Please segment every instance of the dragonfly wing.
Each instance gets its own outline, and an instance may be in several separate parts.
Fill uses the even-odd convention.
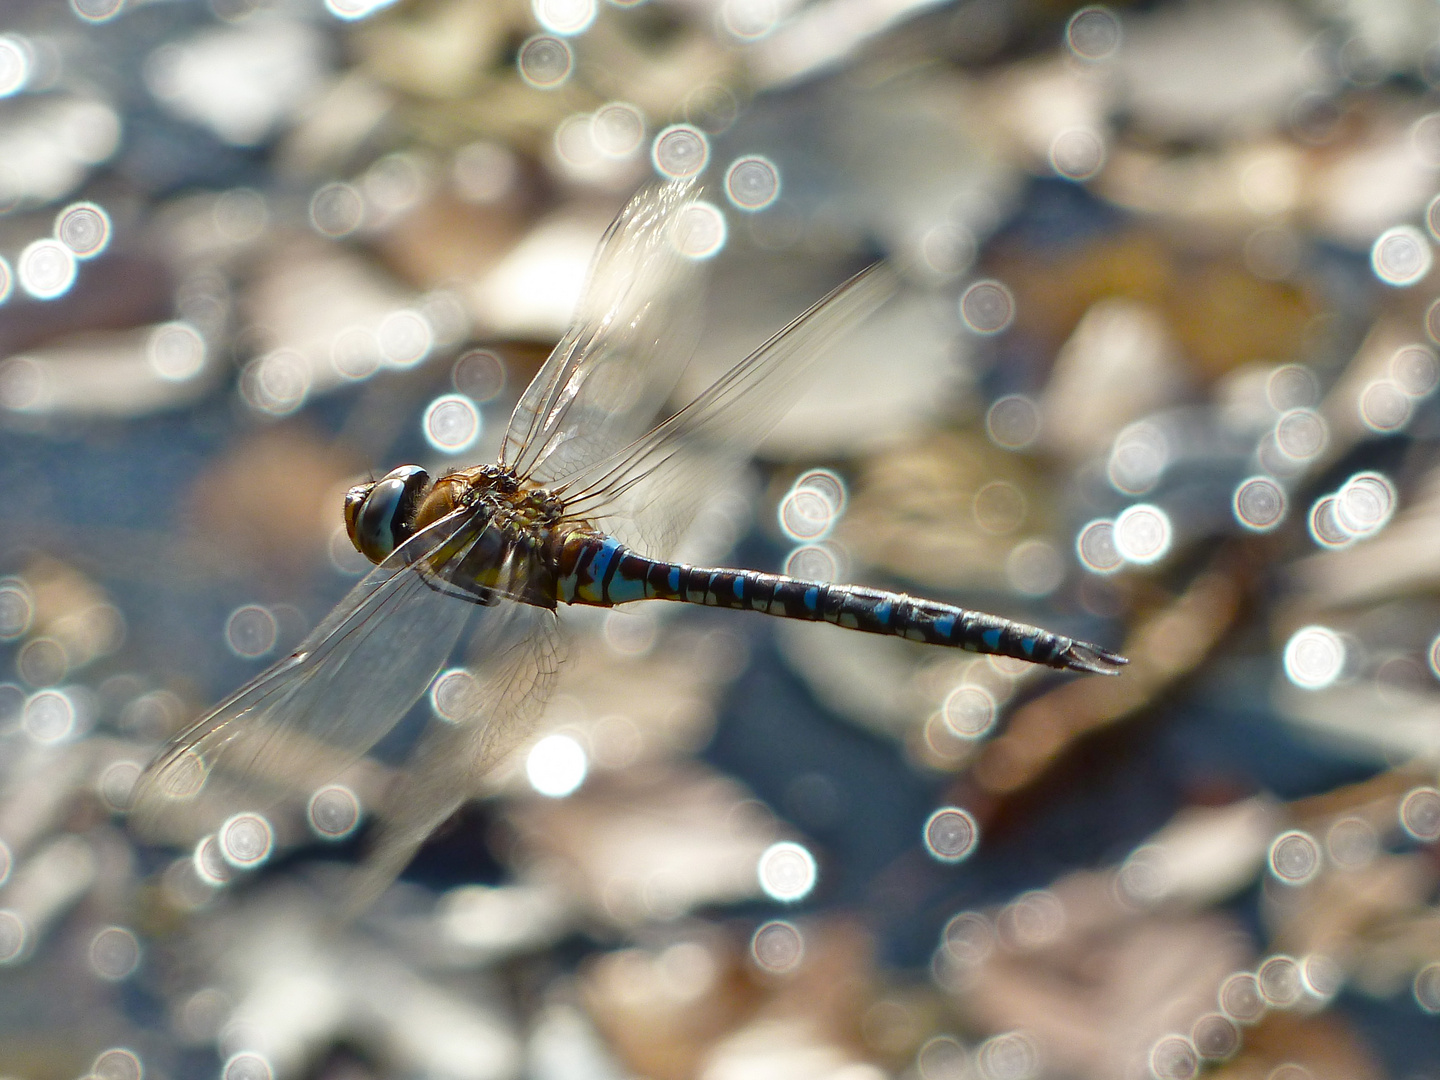
[[[500,463],[542,484],[600,461],[644,432],[673,388],[693,349],[700,311],[700,268],[696,261],[680,253],[676,229],[694,200],[694,184],[684,180],[643,187],[613,222],[598,248],[572,325],[517,403],[502,445]]]
[[[757,445],[802,393],[808,372],[828,347],[883,305],[897,290],[898,280],[891,267],[878,263],[857,274],[817,302],[718,379],[686,407],[611,458],[565,479],[559,487],[568,514],[585,520],[658,558],[668,558],[704,501],[731,474],[751,457]]]
[[[468,514],[454,514],[420,533],[364,578],[294,652],[247,684],[176,738],[149,767],[139,783],[133,817],[142,828],[163,826],[167,818],[186,821],[188,832],[216,801],[203,795],[217,776],[228,808],[262,810],[289,793],[313,790],[362,756],[399,722],[444,665],[466,624],[477,609],[492,617],[495,609],[458,601],[442,572],[457,563],[486,527]],[[443,554],[448,558],[438,574],[433,565]],[[498,607],[515,606],[509,600],[495,599]]]
[[[384,820],[351,892],[352,911],[368,905],[404,868],[422,841],[464,802],[475,795],[486,772],[528,734],[552,692],[560,661],[557,618],[550,609],[507,603],[478,626],[469,647],[468,680],[458,699],[451,697],[447,720],[432,720],[411,763],[402,771],[388,794]]]

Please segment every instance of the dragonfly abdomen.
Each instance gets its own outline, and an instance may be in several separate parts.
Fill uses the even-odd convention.
[[[659,599],[760,612],[779,617],[832,624],[864,632],[891,635],[928,643],[1011,657],[1053,667],[1111,674],[1126,662],[1124,658],[1093,645],[1000,617],[894,592],[856,586],[808,581],[750,570],[699,567],[647,559],[610,537],[576,534],[565,543],[557,590],[560,602],[610,607],[643,599]]]

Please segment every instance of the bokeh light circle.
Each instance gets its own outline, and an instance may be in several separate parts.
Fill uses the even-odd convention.
[[[52,746],[66,742],[77,734],[81,718],[74,699],[69,691],[61,689],[43,689],[32,695],[26,701],[22,711],[21,728],[34,741],[43,745]]]
[[[324,6],[329,13],[342,21],[351,22],[362,20],[391,5],[398,0],[324,0]]]
[[[1101,171],[1106,161],[1106,144],[1099,133],[1089,128],[1071,128],[1057,134],[1050,145],[1048,157],[1052,169],[1057,175],[1069,180],[1080,181],[1091,179]]]
[[[456,454],[468,450],[478,442],[482,431],[482,420],[479,408],[466,396],[459,394],[447,394],[437,398],[426,407],[422,422],[423,433],[431,448],[444,454]]]
[[[206,350],[204,338],[193,326],[184,322],[169,322],[157,326],[150,334],[147,344],[147,359],[152,370],[162,379],[172,382],[185,382],[199,375],[205,366]]]
[[[1092,5],[1080,9],[1071,16],[1066,27],[1066,45],[1074,56],[1085,61],[1101,61],[1110,59],[1117,54],[1121,44],[1122,36],[1120,21],[1107,7]]]
[[[624,159],[634,154],[643,144],[646,126],[644,115],[638,107],[626,102],[615,101],[607,104],[596,110],[590,121],[592,142],[597,150],[604,156],[615,159]]]
[[[1240,1032],[1234,1022],[1221,1013],[1209,1013],[1198,1018],[1192,1026],[1190,1037],[1198,1055],[1208,1060],[1224,1060],[1233,1055],[1240,1047]]]
[[[1293,830],[1280,834],[1272,843],[1267,856],[1271,872],[1280,881],[1290,885],[1300,885],[1311,881],[1319,871],[1321,863],[1320,847],[1309,834],[1299,830]]]
[[[28,42],[16,35],[3,33],[0,37],[0,98],[9,97],[24,89],[31,75],[32,61],[32,50]]]
[[[334,239],[342,238],[356,231],[363,224],[365,207],[363,197],[357,188],[348,183],[332,182],[323,185],[313,193],[309,208],[309,217],[312,227],[322,235]]]
[[[545,736],[536,742],[527,755],[525,766],[527,778],[535,791],[550,798],[563,798],[578,789],[585,779],[588,769],[588,761],[584,748],[572,736],[557,733]]]
[[[118,15],[125,5],[126,0],[69,0],[72,11],[84,22],[95,24],[106,22]]]
[[[1345,979],[1344,968],[1333,958],[1323,953],[1310,953],[1299,964],[1304,989],[1309,995],[1322,1001],[1326,1001],[1334,997],[1343,986]]]
[[[477,694],[481,685],[474,674],[465,668],[453,668],[442,672],[434,678],[428,693],[431,707],[437,717],[450,723],[462,723],[470,718],[478,704]]]
[[[22,578],[16,577],[0,578],[0,641],[14,641],[24,636],[30,629],[35,613],[35,601],[31,591]]]
[[[1023,491],[1017,485],[1001,480],[995,480],[985,484],[978,489],[971,501],[971,511],[977,525],[986,532],[998,536],[1013,534],[1025,522],[1028,510],[1028,501]]]
[[[257,1052],[247,1051],[234,1054],[226,1060],[222,1069],[222,1080],[274,1080],[274,1070],[268,1058]]]
[[[1007,582],[1015,592],[1032,597],[1048,596],[1062,584],[1065,576],[1065,564],[1062,556],[1049,540],[1042,538],[1030,538],[1021,541],[1011,548],[1005,559],[1004,568]]]
[[[804,488],[790,490],[780,504],[776,512],[781,529],[791,539],[797,541],[813,541],[821,539],[828,534],[835,520],[835,514],[833,508],[820,493]]]
[[[91,940],[88,952],[88,959],[92,972],[100,979],[110,982],[120,982],[132,975],[139,966],[141,959],[141,949],[139,941],[134,932],[122,926],[111,926],[100,930]]]
[[[144,1069],[140,1057],[131,1049],[124,1047],[114,1047],[99,1053],[92,1064],[91,1073],[97,1080],[142,1080]]]
[[[687,124],[677,124],[666,128],[657,135],[652,146],[651,154],[654,167],[662,176],[673,179],[685,178],[695,176],[705,168],[709,158],[709,142],[705,133],[695,126]]]
[[[1142,494],[1152,489],[1170,463],[1172,452],[1169,439],[1159,425],[1146,420],[1126,426],[1114,440],[1107,467],[1108,478],[1116,490],[1132,495]]]
[[[742,41],[755,41],[771,33],[779,22],[781,10],[778,0],[724,0],[719,9],[719,23],[728,33]]]
[[[352,834],[358,826],[361,818],[361,805],[354,791],[344,785],[333,784],[321,788],[312,795],[307,805],[307,822],[314,834],[323,840],[341,840]]]
[[[983,336],[991,336],[1001,333],[1010,327],[1014,320],[1016,312],[1015,299],[1008,287],[1001,282],[990,279],[984,279],[973,283],[962,293],[959,304],[960,315],[965,325],[971,332]]]
[[[1295,408],[1284,413],[1277,422],[1274,433],[1276,446],[1289,459],[1296,462],[1307,462],[1319,456],[1328,445],[1328,429],[1318,413],[1308,408]]]
[[[1427,276],[1433,264],[1433,256],[1428,239],[1419,229],[1409,225],[1400,225],[1385,231],[1376,239],[1371,252],[1371,264],[1376,277],[1386,284],[1395,287],[1409,287]]]
[[[1399,822],[1407,834],[1415,840],[1428,843],[1440,839],[1440,791],[1433,787],[1423,786],[1411,790],[1402,798],[1398,812]]]
[[[1379,852],[1380,838],[1376,829],[1362,817],[1346,817],[1334,822],[1327,831],[1325,846],[1327,855],[1331,862],[1343,870],[1357,870],[1369,865]]]
[[[827,470],[816,470],[799,478],[782,499],[777,509],[778,524],[786,536],[797,542],[810,543],[823,539],[830,532],[842,513],[847,497],[843,481],[835,474]]]
[[[456,391],[478,404],[486,403],[498,397],[505,389],[507,372],[505,362],[499,354],[490,349],[473,349],[462,354],[455,362],[452,369],[451,381]]]
[[[69,205],[56,216],[53,230],[55,238],[67,247],[78,260],[92,258],[103,252],[109,243],[111,232],[111,222],[108,213],[100,206],[91,202],[80,202]]]
[[[1354,474],[1335,495],[1334,512],[1336,523],[1351,536],[1358,538],[1372,536],[1384,528],[1392,518],[1398,501],[1398,490],[1392,480],[1376,471]]]
[[[841,563],[834,550],[824,544],[800,544],[787,557],[784,568],[784,574],[805,581],[832,583],[840,579]]]
[[[1276,481],[1266,476],[1253,476],[1242,481],[1235,490],[1232,501],[1232,511],[1238,523],[1247,530],[1255,532],[1267,532],[1279,526],[1285,518],[1287,503],[1284,491]]]
[[[1261,992],[1258,980],[1254,974],[1247,972],[1238,972],[1229,976],[1222,982],[1218,992],[1218,1004],[1225,1015],[1242,1024],[1251,1024],[1260,1019],[1266,1011],[1266,1001]]]
[[[1378,434],[1389,434],[1403,429],[1412,417],[1413,409],[1410,396],[1400,386],[1390,379],[1374,380],[1365,386],[1358,397],[1357,406],[1361,421],[1369,429]]]
[[[32,242],[24,248],[17,262],[16,273],[22,289],[33,298],[40,300],[54,300],[68,292],[77,278],[77,262],[73,252],[60,241],[47,238]]]
[[[1416,1002],[1423,1011],[1431,1015],[1440,1015],[1440,963],[1430,963],[1421,968],[1416,974],[1412,984],[1412,991]]]
[[[142,766],[136,762],[123,760],[110,763],[102,771],[96,781],[95,788],[102,801],[112,811],[122,813],[130,809],[132,804],[135,788],[143,770]]]
[[[1404,393],[1415,399],[1427,397],[1440,386],[1440,360],[1431,348],[1417,343],[1400,348],[1392,358],[1388,366],[1391,377]]]
[[[407,308],[403,308],[391,312],[381,319],[375,331],[376,339],[382,357],[389,366],[403,369],[412,367],[426,359],[430,354],[435,345],[435,332],[428,319],[419,311]]]
[[[0,908],[0,965],[13,963],[25,955],[32,942],[32,933],[26,920],[17,912],[10,909]]]
[[[985,961],[995,951],[996,939],[994,927],[985,916],[975,912],[961,912],[948,921],[942,933],[941,944],[948,958],[953,962],[965,967],[974,967]]]
[[[915,1080],[962,1080],[973,1075],[970,1067],[970,1056],[966,1048],[957,1038],[947,1035],[935,1035],[923,1042],[915,1056],[915,1067],[907,1071],[906,1076]]]
[[[1001,396],[986,411],[986,431],[991,441],[1001,448],[1009,450],[1022,450],[1032,445],[1039,436],[1041,428],[1041,414],[1038,405],[1028,396],[1019,394]]]
[[[1152,1046],[1149,1056],[1150,1071],[1157,1080],[1189,1080],[1198,1073],[1200,1062],[1200,1055],[1188,1037],[1173,1034],[1162,1037]]]
[[[1317,500],[1313,506],[1309,515],[1308,528],[1312,539],[1322,547],[1333,548],[1343,547],[1353,543],[1355,537],[1341,526],[1336,513],[1337,507],[1337,499],[1333,494]]]
[[[222,825],[216,836],[217,847],[225,862],[237,869],[247,870],[258,866],[268,858],[274,847],[274,832],[267,819],[259,813],[247,812],[233,815]]]
[[[1137,504],[1126,509],[1115,519],[1113,536],[1115,549],[1126,562],[1138,565],[1149,565],[1158,562],[1168,554],[1173,541],[1173,529],[1168,515],[1159,507],[1149,504]]]
[[[287,416],[299,409],[308,397],[312,381],[309,362],[300,353],[289,349],[278,349],[251,362],[242,372],[240,383],[241,393],[252,407],[263,413],[277,417]]]
[[[739,209],[752,212],[761,211],[775,202],[780,192],[780,176],[778,168],[767,158],[757,155],[751,155],[737,159],[731,164],[725,175],[725,191],[730,202]]]
[[[1034,1039],[1023,1031],[1013,1031],[991,1037],[981,1044],[976,1053],[975,1059],[978,1072],[982,1080],[1028,1080],[1039,1075],[1041,1064],[1039,1049]]]
[[[1097,574],[1110,574],[1122,568],[1125,560],[1116,546],[1114,522],[1106,519],[1096,519],[1083,526],[1076,538],[1076,552],[1078,560],[1087,571]]]
[[[1257,985],[1268,1006],[1276,1008],[1288,1008],[1298,1003],[1304,992],[1304,984],[1299,965],[1293,958],[1285,955],[1275,955],[1265,960],[1256,971]]]
[[[228,616],[225,627],[226,644],[234,654],[245,659],[256,659],[270,652],[274,647],[278,638],[279,624],[273,613],[263,605],[249,604],[237,608]]]
[[[191,863],[197,877],[206,884],[213,887],[220,887],[234,878],[234,872],[223,856],[217,839],[213,834],[198,841],[192,854]]]
[[[1266,381],[1266,399],[1276,412],[1283,413],[1293,409],[1312,408],[1320,400],[1319,385],[1313,372],[1303,364],[1283,364],[1273,370]]]
[[[767,896],[780,902],[798,902],[812,891],[818,879],[818,867],[812,854],[802,845],[787,840],[770,845],[761,855],[757,863],[757,874],[760,886]]]
[[[543,29],[551,33],[566,36],[578,35],[588,29],[598,13],[596,0],[532,0],[532,12]]]
[[[377,372],[383,360],[378,340],[373,331],[357,326],[349,326],[337,332],[330,342],[330,362],[336,373],[346,380],[364,380]]]
[[[698,200],[681,210],[674,220],[672,238],[675,248],[686,257],[699,262],[708,259],[719,253],[725,246],[728,235],[728,229],[723,212],[711,203],[702,200]]]
[[[1285,646],[1283,664],[1286,675],[1293,684],[1303,689],[1314,690],[1322,689],[1334,683],[1342,673],[1346,658],[1346,647],[1338,634],[1324,626],[1313,625],[1302,628],[1293,634]]]
[[[974,816],[964,809],[955,807],[944,807],[932,813],[925,824],[923,835],[926,851],[939,862],[952,863],[962,861],[973,852],[978,842],[979,828]]]
[[[951,691],[946,697],[942,706],[942,717],[947,728],[962,739],[973,740],[984,738],[994,727],[998,718],[998,704],[990,691],[978,685],[962,684]]]
[[[522,79],[533,88],[547,90],[556,88],[564,84],[573,70],[574,56],[569,44],[560,38],[549,34],[531,36],[518,50],[516,63]]]
[[[804,939],[798,928],[788,921],[778,920],[763,924],[757,929],[752,937],[750,949],[751,955],[757,965],[766,971],[777,974],[786,974],[799,968],[804,956]]]

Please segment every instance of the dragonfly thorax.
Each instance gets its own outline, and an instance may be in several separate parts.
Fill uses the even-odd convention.
[[[545,488],[521,483],[510,470],[494,465],[484,465],[447,474],[432,484],[428,473],[419,466],[409,465],[394,469],[379,480],[355,486],[346,494],[344,506],[346,528],[353,545],[372,562],[379,564],[414,534],[456,511],[478,512],[513,534],[527,534],[542,548],[565,511],[561,500]]]

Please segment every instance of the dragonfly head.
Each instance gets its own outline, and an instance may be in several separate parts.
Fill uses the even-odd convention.
[[[347,532],[356,549],[372,562],[379,564],[415,532],[416,511],[430,486],[430,475],[419,466],[409,465],[396,468],[377,481],[371,481],[351,488],[344,498],[344,515]]]

